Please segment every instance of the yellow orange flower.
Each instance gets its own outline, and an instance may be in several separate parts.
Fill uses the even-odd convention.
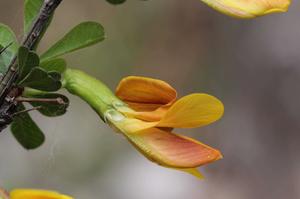
[[[251,18],[277,12],[283,12],[287,11],[289,6],[291,2],[291,0],[201,0],[213,8],[225,14],[241,18]]]
[[[222,157],[221,153],[217,150],[191,138],[172,133],[172,128],[192,128],[207,125],[219,119],[222,115],[224,110],[223,105],[217,98],[206,94],[192,94],[184,97],[178,100],[176,99],[177,95],[176,90],[163,81],[149,78],[132,76],[123,79],[120,83],[116,90],[116,95],[130,107],[119,106],[115,105],[116,109],[125,116],[123,117],[115,112],[109,111],[107,115],[110,122],[125,135],[128,140],[143,154],[149,159],[163,166],[178,169],[192,173],[200,178],[200,175],[195,168],[217,160]],[[115,121],[113,117],[117,118]]]
[[[72,197],[58,193],[59,192],[45,190],[29,189],[16,189],[11,191],[10,194],[5,191],[0,189],[0,198],[3,197],[3,199],[73,199]]]
[[[162,166],[180,170],[190,173],[198,177],[202,177],[196,168],[222,158],[221,153],[217,150],[191,138],[173,133],[173,128],[193,128],[207,125],[219,119],[223,114],[224,108],[222,102],[211,95],[200,93],[193,94],[177,99],[177,91],[164,81],[149,78],[132,76],[123,79],[117,88],[115,96],[102,82],[80,71],[71,69],[67,69],[64,75],[64,87],[71,93],[80,97],[84,100],[99,114],[102,119],[124,135],[134,147],[150,160]]]

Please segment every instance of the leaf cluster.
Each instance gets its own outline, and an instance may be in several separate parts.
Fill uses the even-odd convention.
[[[0,51],[3,50],[0,55],[0,74],[4,76],[12,60],[17,56],[18,72],[18,77],[16,82],[16,86],[24,91],[20,97],[18,102],[19,104],[11,126],[11,130],[14,136],[21,145],[27,149],[33,149],[38,147],[45,141],[45,136],[42,131],[34,121],[26,110],[25,102],[34,109],[38,110],[42,115],[50,117],[61,116],[67,112],[69,101],[67,97],[57,92],[61,90],[63,82],[61,80],[64,73],[67,67],[67,62],[61,56],[66,54],[95,44],[104,40],[105,36],[103,26],[97,22],[87,21],[79,24],[73,28],[44,52],[39,54],[35,51],[38,47],[33,50],[19,44],[13,31],[7,26],[0,23]],[[24,0],[24,34],[26,35],[30,30],[33,23],[37,17],[43,4],[43,0]],[[109,1],[115,4],[123,1]]]

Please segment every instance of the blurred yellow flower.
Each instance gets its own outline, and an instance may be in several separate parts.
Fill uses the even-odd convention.
[[[10,192],[10,199],[73,199],[72,197],[65,195],[61,194],[57,192],[45,190],[27,189],[16,189]]]
[[[201,0],[213,8],[223,13],[234,17],[243,18],[251,18],[277,12],[286,12],[291,2],[291,0]]]
[[[122,105],[119,106],[115,104],[116,109],[124,115],[124,117],[116,112],[111,110],[106,113],[107,118],[118,130],[122,132],[131,143],[144,155],[150,160],[157,163],[162,166],[177,169],[188,172],[198,177],[202,176],[195,168],[222,158],[221,152],[193,139],[171,132],[173,128],[192,128],[207,125],[219,119],[223,114],[224,108],[222,102],[212,96],[205,94],[192,94],[176,100],[177,94],[175,89],[165,82],[158,80],[149,78],[130,76],[122,80],[116,90],[116,95],[124,102],[128,104],[129,108]]]

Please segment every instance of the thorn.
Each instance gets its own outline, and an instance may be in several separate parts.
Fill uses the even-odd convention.
[[[38,110],[42,108],[42,106],[38,106],[36,107],[35,107],[28,109],[13,113],[11,116],[12,117],[14,117],[24,113],[29,113],[27,112]]]
[[[1,54],[9,47],[14,43],[12,42],[9,43],[9,44],[0,50],[0,54]]]

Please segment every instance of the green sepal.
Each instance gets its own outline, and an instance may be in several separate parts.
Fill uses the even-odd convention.
[[[71,69],[68,68],[65,72],[64,75],[63,85],[70,93],[75,95],[79,97],[88,103],[99,115],[103,121],[105,121],[104,116],[105,112],[113,108],[116,104],[125,106],[123,102],[117,98],[111,90],[107,86],[97,79],[79,70]]]

